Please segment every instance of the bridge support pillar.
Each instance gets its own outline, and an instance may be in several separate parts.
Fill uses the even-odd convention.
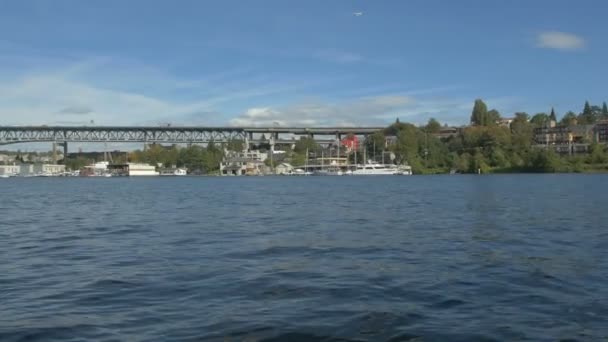
[[[54,142],[52,144],[52,152],[53,164],[57,164],[57,144],[58,143]]]
[[[63,156],[64,164],[67,159],[68,155],[68,143],[69,142],[65,141],[63,143]]]
[[[250,151],[251,144],[253,143],[253,132],[246,132],[245,135],[245,141],[244,152],[246,152]]]

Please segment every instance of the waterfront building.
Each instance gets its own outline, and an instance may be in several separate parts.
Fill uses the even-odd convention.
[[[534,128],[534,141],[537,147],[544,148],[550,148],[561,154],[569,154],[586,153],[589,149],[589,145],[593,142],[605,142],[605,138],[608,134],[608,122],[605,127],[602,123],[596,124],[567,126],[563,125],[548,125],[544,127]]]
[[[257,150],[251,150],[253,151],[231,152],[224,158],[220,164],[220,175],[259,175],[269,173],[264,162],[268,158],[268,154]]]
[[[534,140],[536,144],[543,145],[551,145],[568,144],[573,142],[573,136],[571,127],[565,126],[554,126],[556,127],[545,126],[545,127],[534,128]]]
[[[109,164],[108,169],[111,173],[120,176],[158,176],[159,172],[156,171],[156,167],[148,164],[138,163],[125,163],[123,164]]]
[[[608,143],[608,120],[604,120],[597,123],[596,122],[595,129],[596,141],[600,143]]]
[[[288,163],[280,163],[280,164],[276,166],[275,171],[276,169],[276,174],[282,175],[285,174],[290,174],[293,170],[294,169],[292,165]]]
[[[37,175],[57,175],[61,174],[65,172],[65,165],[53,164],[33,164],[33,173]]]
[[[585,125],[567,126],[561,125],[555,126],[547,125],[547,126],[534,129],[534,140],[536,144],[543,145],[556,145],[565,144],[588,143],[592,142],[594,138],[595,125]]]
[[[341,140],[340,144],[344,147],[345,151],[345,152],[350,153],[351,151],[355,151],[359,149],[360,143],[359,138],[355,135],[350,135],[345,138]]]
[[[0,176],[9,176],[16,175],[20,173],[20,166],[18,165],[0,165]]]

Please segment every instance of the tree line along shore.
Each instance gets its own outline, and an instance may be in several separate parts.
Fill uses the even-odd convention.
[[[586,101],[581,113],[567,112],[559,119],[553,109],[548,113],[529,114],[524,112],[517,112],[511,117],[505,117],[495,109],[490,110],[480,98],[474,102],[469,125],[457,127],[449,127],[432,118],[425,125],[419,126],[397,120],[383,130],[367,136],[355,149],[343,148],[340,154],[354,163],[357,158],[359,163],[365,158],[380,161],[391,157],[390,161],[399,164],[409,164],[415,174],[466,173],[564,172],[608,172],[608,152],[604,135],[599,134],[593,127],[608,127],[608,109],[605,102],[600,106],[591,105]],[[158,165],[183,167],[195,173],[206,174],[217,173],[221,161],[232,151],[240,151],[244,148],[243,141],[235,140],[225,144],[210,143],[205,146],[196,145],[186,146],[170,146],[150,145],[144,150],[138,150],[115,156],[117,162],[140,162]],[[265,161],[269,166],[280,161],[288,162],[295,166],[304,165],[311,156],[337,154],[335,147],[329,150],[308,137],[302,137],[282,153],[281,157]],[[76,169],[91,162],[87,157],[78,156],[64,160],[69,169]],[[545,137],[555,137],[555,132],[575,132],[585,127],[588,134],[578,135],[569,133],[570,141],[552,141]],[[557,148],[563,144],[583,146],[582,150],[568,147],[567,151]],[[270,146],[262,143],[251,148],[269,151]]]

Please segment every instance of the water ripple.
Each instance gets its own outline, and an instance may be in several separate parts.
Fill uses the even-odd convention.
[[[608,341],[608,287],[608,255],[603,222],[608,221],[608,211],[598,209],[608,188],[603,175],[511,175],[490,177],[303,177],[217,178],[201,177],[138,179],[2,179],[3,192],[12,196],[0,197],[0,341],[10,341],[402,341]]]

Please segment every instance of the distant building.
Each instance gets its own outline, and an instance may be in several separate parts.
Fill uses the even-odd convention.
[[[430,134],[438,138],[443,139],[451,137],[456,136],[460,133],[460,129],[457,127],[441,127],[439,131],[435,133]]]
[[[0,165],[0,175],[10,175],[8,176],[16,175],[20,173],[20,166],[18,165]]]
[[[600,143],[608,143],[608,121],[600,121],[595,125],[595,129],[596,141]]]
[[[258,150],[250,150],[252,151],[237,152],[233,152],[228,155],[231,157],[237,157],[244,158],[250,160],[258,160],[263,162],[269,157],[267,152],[262,152]]]
[[[500,118],[500,119],[496,121],[496,124],[501,127],[511,128],[510,127],[511,125],[514,120],[514,118]]]
[[[36,174],[46,174],[55,175],[60,174],[65,172],[65,165],[51,164],[33,164],[33,173]]]
[[[588,125],[566,126],[562,125],[556,126],[547,126],[534,129],[534,140],[536,144],[545,145],[576,144],[574,143],[588,143],[594,140],[594,125]]]
[[[536,144],[545,145],[567,144],[572,142],[573,136],[570,127],[566,126],[559,126],[553,127],[548,126],[544,127],[534,128],[534,140]]]
[[[595,125],[591,124],[586,125],[578,125],[570,127],[571,131],[571,141],[576,142],[585,143],[589,143],[594,141],[594,137]]]
[[[268,158],[268,154],[255,150],[250,151],[238,152],[232,152],[224,158],[224,159],[220,164],[220,175],[258,175],[268,173],[268,170],[264,162]]]
[[[10,156],[5,154],[0,154],[0,163],[7,163],[11,162],[15,160],[15,158],[14,156]]]
[[[124,164],[108,164],[107,169],[113,174],[124,176],[158,176],[160,172],[156,171],[156,166],[140,163],[126,163]]]
[[[396,145],[398,140],[397,136],[395,135],[386,135],[385,138],[385,148],[387,148],[390,146]]]
[[[281,175],[284,174],[288,174],[292,172],[294,168],[293,167],[291,164],[287,163],[282,163],[278,165],[277,165],[275,169],[277,174]]]
[[[340,141],[341,145],[346,149],[347,153],[351,151],[358,150],[360,142],[359,141],[358,137],[354,135],[350,136],[348,136]]]

